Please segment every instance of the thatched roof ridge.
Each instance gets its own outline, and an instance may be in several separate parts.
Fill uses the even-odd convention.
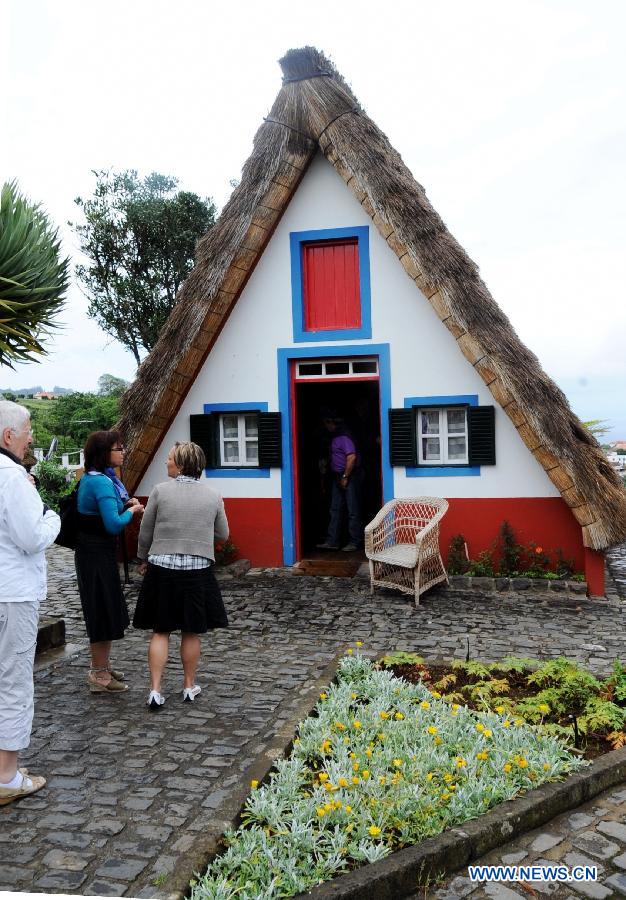
[[[281,61],[284,82],[271,110],[255,136],[253,151],[243,169],[242,178],[214,227],[198,244],[195,268],[180,291],[178,301],[152,353],[141,366],[137,379],[123,398],[122,426],[131,452],[128,480],[136,488],[153,450],[166,431],[316,151],[321,151],[339,173],[457,342],[461,351],[477,370],[581,523],[585,545],[599,550],[626,539],[626,492],[595,440],[572,412],[565,396],[541,368],[537,359],[522,343],[480,278],[477,267],[450,233],[405,164],[384,135],[366,114],[335,67],[315,47],[289,51]]]

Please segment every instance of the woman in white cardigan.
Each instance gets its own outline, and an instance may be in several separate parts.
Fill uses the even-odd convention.
[[[158,709],[166,701],[161,692],[161,681],[169,652],[169,636],[172,631],[181,631],[181,658],[184,672],[183,701],[193,701],[202,690],[195,680],[201,649],[199,635],[216,628],[227,627],[228,622],[219,587],[212,570],[215,558],[214,541],[228,538],[228,525],[221,496],[200,478],[206,465],[204,453],[196,443],[176,443],[167,456],[167,472],[170,480],[157,485],[151,493],[140,528],[138,551],[141,572],[145,577],[139,596],[133,622],[135,628],[154,631],[147,651],[152,685],[146,704],[152,709]]]

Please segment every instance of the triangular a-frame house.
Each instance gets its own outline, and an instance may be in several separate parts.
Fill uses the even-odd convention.
[[[334,66],[314,47],[289,51],[281,61],[284,83],[257,134],[242,177],[214,228],[197,245],[196,264],[156,345],[123,400],[121,425],[129,452],[125,478],[130,489],[143,497],[165,476],[164,459],[173,441],[195,439],[207,451],[207,475],[224,497],[234,542],[257,565],[291,564],[324,534],[323,478],[318,469],[321,442],[319,424],[324,409],[335,408],[358,432],[371,481],[366,502],[371,508],[394,496],[445,495],[451,505],[442,525],[442,552],[452,534],[464,533],[472,556],[491,545],[503,520],[509,520],[520,538],[572,559],[586,574],[591,593],[603,592],[603,549],[626,539],[626,494],[595,440],[572,412],[564,395],[521,341],[481,280],[477,268],[451,234],[396,151],[361,106]]]

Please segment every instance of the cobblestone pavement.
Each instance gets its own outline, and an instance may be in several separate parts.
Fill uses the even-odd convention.
[[[182,674],[175,637],[165,680],[166,705],[154,714],[145,707],[148,682],[144,634],[129,629],[126,639],[115,645],[115,664],[126,672],[132,689],[121,695],[91,695],[86,686],[87,647],[74,577],[72,554],[57,547],[50,555],[49,598],[41,612],[64,615],[68,645],[66,653],[41,660],[36,671],[36,709],[32,744],[22,762],[48,778],[47,788],[36,796],[0,809],[0,889],[153,897],[165,896],[161,886],[199,836],[219,829],[219,807],[257,755],[272,746],[273,735],[294,713],[302,696],[343,645],[359,637],[368,652],[409,648],[430,655],[466,656],[468,644],[473,658],[495,659],[512,652],[539,657],[567,654],[599,672],[608,670],[614,657],[625,651],[626,603],[530,594],[485,596],[476,593],[439,591],[424,597],[418,609],[404,595],[380,590],[372,597],[365,579],[297,577],[282,570],[251,573],[222,584],[231,627],[204,638],[199,680],[204,691],[193,705],[181,703]],[[127,592],[132,610],[137,585]]]
[[[610,587],[613,588],[618,598],[626,602],[626,542],[614,548],[607,552],[606,557],[607,566],[609,577],[611,582]]]
[[[486,855],[478,862],[483,865],[528,866],[566,866],[570,869],[576,866],[597,867],[597,881],[584,883],[530,882],[513,882],[478,885],[471,882],[466,874],[460,874],[444,886],[417,894],[410,900],[453,900],[468,897],[472,900],[517,900],[548,896],[558,900],[578,900],[582,897],[603,899],[626,896],[626,789],[623,787],[607,791],[586,804],[555,818],[543,828],[530,832]]]

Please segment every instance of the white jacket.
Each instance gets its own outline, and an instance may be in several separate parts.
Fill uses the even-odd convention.
[[[42,601],[46,595],[46,569],[45,550],[52,544],[60,529],[60,518],[53,510],[44,513],[43,503],[35,488],[29,480],[25,469],[4,454],[0,454],[0,602]]]

